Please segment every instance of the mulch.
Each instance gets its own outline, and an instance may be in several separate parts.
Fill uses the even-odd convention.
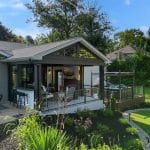
[[[0,146],[0,150],[20,150],[18,148],[18,144],[16,140],[14,138],[13,140],[9,137],[5,139],[6,140],[1,141]]]

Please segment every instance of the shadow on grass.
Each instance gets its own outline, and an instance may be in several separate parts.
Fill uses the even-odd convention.
[[[135,123],[145,131],[146,133],[150,135],[150,125],[142,123],[138,121],[133,120],[134,124]]]

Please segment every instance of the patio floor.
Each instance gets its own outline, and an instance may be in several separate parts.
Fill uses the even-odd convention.
[[[86,109],[87,110],[94,110],[103,109],[104,107],[103,101],[98,99],[93,99],[93,97],[87,97],[86,102],[87,103],[85,103],[83,98],[80,98],[76,100],[73,100],[65,104],[64,102],[55,102],[57,101],[50,102],[48,103],[48,107],[45,106],[45,110],[44,108],[40,113],[40,115],[44,115],[57,114],[62,114],[75,113],[79,110],[81,110],[81,111]]]
[[[49,107],[45,107],[45,109],[41,112],[38,113],[41,115],[49,115],[60,114],[75,113],[79,110],[81,110],[81,111],[86,109],[90,110],[94,110],[103,109],[104,107],[103,101],[102,100],[94,99],[91,97],[87,97],[86,102],[85,104],[84,101],[83,96],[82,99],[73,100],[69,102],[66,104],[60,102],[52,101],[51,101],[48,103]],[[26,113],[27,112],[26,110],[28,109],[22,108],[20,109],[15,106],[8,101],[2,102],[4,101],[0,102],[0,124],[3,124],[8,122],[13,121],[17,119]]]
[[[0,104],[0,124],[2,124],[12,121],[16,120],[16,119],[25,114],[25,109],[21,108],[23,109],[16,108],[16,106],[12,106],[14,105],[9,103],[11,102],[7,101],[1,101]]]

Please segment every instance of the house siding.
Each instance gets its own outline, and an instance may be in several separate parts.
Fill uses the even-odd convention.
[[[8,98],[8,68],[7,64],[1,63],[0,64],[0,94],[4,95],[3,96],[3,100],[7,100]]]

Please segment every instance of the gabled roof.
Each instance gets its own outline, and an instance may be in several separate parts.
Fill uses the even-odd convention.
[[[111,60],[114,60],[118,58],[120,54],[132,54],[136,53],[136,50],[134,49],[129,45],[127,46],[125,46],[125,47],[111,53],[107,54],[107,58]]]
[[[8,51],[2,50],[0,50],[0,54],[6,57],[8,57],[12,56],[12,53]]]
[[[6,57],[10,57],[12,54],[12,50],[17,49],[24,48],[28,46],[25,44],[13,42],[4,41],[0,41],[0,54],[6,56]]]
[[[13,61],[30,60],[28,59],[35,60],[42,60],[43,57],[56,51],[58,51],[69,46],[73,45],[77,43],[81,43],[83,45],[92,52],[99,58],[105,62],[109,62],[109,59],[108,59],[100,52],[94,47],[82,38],[80,37],[78,38],[74,38],[66,40],[55,42],[47,44],[45,44],[37,46],[27,47],[29,48],[16,49],[12,51],[13,55],[6,60],[9,61]]]
[[[20,43],[12,42],[4,41],[0,41],[0,50],[11,51],[15,49],[18,49],[28,47],[28,45]]]

